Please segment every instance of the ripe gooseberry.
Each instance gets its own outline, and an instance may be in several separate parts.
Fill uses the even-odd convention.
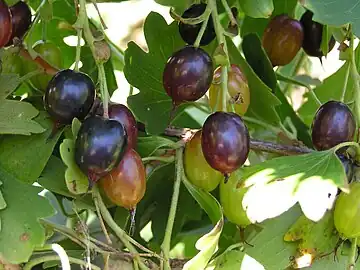
[[[4,0],[0,0],[0,24],[1,28],[0,35],[0,48],[5,46],[9,41],[11,37],[13,31],[12,26],[12,18],[10,10],[7,4]]]
[[[138,134],[137,123],[135,118],[133,114],[128,107],[122,104],[114,103],[110,103],[109,106],[108,111],[108,115],[110,119],[113,119],[118,121],[123,124],[126,130],[128,139],[127,147],[128,149],[132,148],[135,149],[136,147]],[[102,103],[101,103],[98,108],[97,113],[99,115],[103,115],[103,107]]]
[[[60,124],[70,124],[75,117],[82,121],[86,117],[93,105],[95,97],[95,87],[91,78],[84,73],[67,69],[58,72],[51,80],[49,83],[44,96],[45,109],[56,122]]]
[[[352,182],[349,187],[350,187],[350,193],[341,192],[336,201],[334,213],[334,224],[341,237],[346,239],[360,236],[360,223],[358,222],[360,218],[360,182]]]
[[[13,44],[13,39],[16,37],[20,39],[21,39],[28,30],[31,24],[32,18],[31,10],[30,9],[26,2],[20,1],[10,7],[10,12],[12,16],[11,20],[12,28],[12,33],[8,43],[7,42],[6,46],[9,46]]]
[[[207,91],[212,81],[213,67],[213,63],[211,58],[203,49],[190,46],[186,46],[173,54],[168,60],[163,73],[163,85],[167,93],[172,99],[175,105],[179,104],[185,101],[195,101],[202,97]]]
[[[207,162],[204,156],[202,151],[201,140],[201,136],[202,130],[198,130],[193,136],[186,144],[184,154],[184,167],[185,173],[189,181],[196,186],[205,190],[209,192],[215,189],[223,178],[223,175],[218,171],[212,168]]]
[[[307,10],[300,19],[300,22],[302,25],[304,33],[304,37],[302,47],[306,54],[310,56],[321,58],[323,55],[321,48],[322,37],[323,29],[323,25],[319,23],[312,20],[314,14],[309,10]],[[332,50],[335,44],[335,40],[332,35],[328,43],[328,53]]]
[[[248,156],[250,148],[250,139],[248,130],[241,117],[235,113],[219,112],[215,112],[208,117],[203,124],[201,141],[203,154],[206,160],[212,168],[219,171],[225,175],[225,179],[229,178],[229,174],[244,164]]]
[[[186,24],[180,21],[178,25],[180,35],[185,42],[191,45],[194,44],[200,30],[202,23],[199,23],[194,25]],[[204,46],[208,44],[215,39],[216,35],[213,23],[212,16],[210,15],[205,31],[200,41],[200,46]],[[183,18],[194,18],[199,16],[203,14],[205,10],[207,5],[203,3],[199,4],[194,4],[189,7],[182,15]]]
[[[250,103],[250,92],[247,79],[241,70],[239,66],[232,64],[231,68],[228,72],[228,84],[227,86],[229,94],[227,98],[227,108],[222,108],[222,104],[221,101],[217,110],[220,111],[231,111],[231,106],[233,105],[236,113],[242,116],[246,113]],[[219,94],[221,95],[222,90],[221,79],[221,65],[214,71],[213,80],[209,90],[209,104],[214,111],[215,109]]]
[[[61,51],[57,45],[52,42],[39,40],[33,46],[34,51],[38,53],[45,61],[54,67],[59,69],[63,66],[62,60]],[[52,76],[48,74],[39,74],[30,78],[31,84],[36,88],[41,91],[45,91],[49,83],[52,78]],[[28,74],[29,73],[39,68],[36,63],[32,61],[26,61],[25,67]]]
[[[126,132],[124,126],[116,120],[107,119],[100,116],[92,116],[85,119],[78,132],[75,142],[75,161],[83,173],[87,175],[89,179],[89,188],[94,183],[107,174],[119,164],[125,151],[127,140]]]
[[[134,149],[128,149],[125,153],[119,164],[108,174],[102,178],[99,182],[103,190],[109,199],[115,204],[130,210],[133,210],[141,199],[142,199],[145,193],[146,187],[146,175],[145,168],[139,155]]]
[[[343,142],[352,141],[354,137],[356,124],[353,115],[351,111],[347,105],[341,102],[337,101],[328,101],[319,108],[316,113],[312,123],[312,141],[315,148],[320,151],[329,149]]]
[[[302,26],[300,22],[296,20],[291,18],[287,14],[283,14],[275,16],[271,19],[266,28],[264,32],[262,40],[262,44],[273,66],[282,66],[287,64],[291,62],[301,48],[303,41],[304,35]]]

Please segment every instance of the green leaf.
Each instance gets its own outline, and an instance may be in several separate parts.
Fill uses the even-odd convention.
[[[224,224],[224,218],[222,212],[220,203],[209,193],[192,185],[186,178],[183,171],[182,183],[183,182],[187,189],[193,197],[205,211],[215,226],[211,231],[200,238],[196,243],[196,247],[200,252],[194,257],[185,264],[183,268],[185,270],[200,269],[204,269],[215,252],[218,245],[219,240]]]
[[[169,123],[172,106],[172,101],[163,88],[162,79],[163,70],[168,59],[173,53],[181,48],[185,45],[178,32],[178,27],[175,21],[169,26],[162,16],[152,11],[147,17],[144,24],[144,29],[145,37],[149,49],[148,53],[144,52],[140,47],[133,42],[128,43],[128,47],[125,53],[125,62],[124,73],[127,80],[130,84],[139,89],[139,93],[133,96],[129,96],[127,101],[130,108],[138,119],[146,125],[147,132],[151,134],[158,134],[164,131]],[[187,105],[181,105],[176,112],[176,116],[170,124],[174,125],[178,124],[184,128],[184,125],[194,128],[200,127],[201,123],[194,119],[195,114],[190,114],[184,111]],[[201,121],[205,120],[207,115],[203,115]]]
[[[334,26],[341,26],[345,24],[351,23],[354,34],[358,37],[360,37],[360,22],[358,18],[358,14],[360,13],[360,6],[358,1],[350,0],[343,0],[345,1],[337,0],[325,0],[321,1],[313,0],[308,0],[303,3],[305,7],[310,10],[314,13],[313,20],[323,24]]]
[[[70,139],[64,139],[60,146],[60,152],[61,158],[67,167],[65,174],[65,179],[68,190],[75,195],[83,194],[87,192],[89,184],[88,178],[80,169],[77,165],[75,161],[75,155],[74,151],[75,145],[75,141]]]
[[[229,37],[227,39],[228,51],[229,51],[231,63],[238,64],[246,76],[249,83],[250,93],[251,91],[250,104],[246,115],[251,115],[260,120],[262,120],[268,123],[277,125],[280,119],[276,111],[275,107],[282,103],[271,93],[271,89],[264,84],[254,71],[242,56]]]
[[[145,157],[150,156],[157,150],[162,147],[166,147],[175,143],[171,140],[160,136],[148,136],[146,137],[138,137],[136,150],[139,154],[140,156]]]
[[[263,265],[266,270],[273,270],[286,269],[291,264],[290,259],[291,256],[295,255],[296,249],[296,244],[284,242],[283,236],[290,226],[297,220],[301,213],[301,211],[297,205],[277,218],[268,220],[260,224],[262,230],[254,236],[250,243],[254,246],[252,247],[245,246],[245,252],[257,261]]]
[[[37,121],[47,131],[40,134],[34,134],[30,136],[18,135],[7,135],[0,138],[0,163],[4,170],[18,179],[24,182],[31,183],[35,182],[40,175],[52,153],[56,144],[62,133],[60,130],[53,138],[48,140],[50,133],[51,135],[53,123],[45,112],[41,112],[36,119]]]
[[[4,197],[7,203],[7,207],[0,211],[1,224],[0,239],[0,253],[8,262],[16,264],[27,262],[32,254],[35,247],[42,246],[45,242],[45,230],[39,223],[39,219],[51,216],[55,213],[48,200],[38,195],[42,188],[32,186],[19,181],[13,176],[7,173],[0,167],[0,180],[4,183],[1,187]]]
[[[247,16],[255,18],[269,18],[271,15],[274,9],[273,0],[255,0],[257,1],[249,0],[239,0],[239,4],[242,10]]]
[[[338,188],[348,189],[347,177],[341,162],[332,149],[326,151],[314,152],[308,154],[275,158],[250,167],[244,168],[244,174],[242,178],[244,187],[250,187],[243,199],[243,206],[247,213],[248,218],[253,222],[261,222],[266,219],[278,216],[289,209],[298,201],[306,217],[313,221],[317,221],[321,219],[327,210],[331,208],[335,200]]]
[[[319,222],[314,222],[308,219],[303,215],[300,216],[298,220],[294,223],[284,236],[284,241],[292,242],[299,241],[299,250],[300,254],[310,254],[314,257],[320,256],[329,253],[333,250],[337,243],[339,239],[339,235],[332,232],[336,231],[333,220],[333,211],[328,211],[324,216]]]

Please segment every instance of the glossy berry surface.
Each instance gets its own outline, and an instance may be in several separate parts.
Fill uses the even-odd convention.
[[[11,45],[13,42],[13,38],[16,37],[21,39],[28,30],[31,24],[32,16],[31,11],[29,7],[25,2],[21,1],[17,2],[17,3],[10,7],[10,12],[12,16],[11,22],[12,24],[12,34],[7,45]]]
[[[308,9],[302,16],[300,20],[303,28],[304,33],[304,37],[302,47],[306,54],[310,56],[317,57],[322,57],[323,55],[321,48],[323,25],[319,23],[312,20],[314,14]],[[328,53],[332,50],[335,44],[335,40],[332,35],[328,44]]]
[[[92,116],[85,119],[80,128],[75,143],[75,161],[83,173],[89,177],[89,180],[95,182],[108,173],[118,165],[122,158],[126,147],[127,137],[126,132],[122,124],[115,120],[106,119],[100,116]]]
[[[10,10],[8,6],[4,0],[0,0],[0,48],[5,46],[9,41],[12,35],[13,30],[12,27],[12,18]]]
[[[102,188],[109,199],[115,204],[122,207],[132,210],[144,196],[146,188],[146,177],[145,168],[139,155],[135,150],[129,149],[124,155],[118,166],[111,171],[108,175],[101,179],[100,183]]]
[[[351,111],[347,105],[341,102],[335,101],[329,101],[322,105],[317,111],[312,124],[312,141],[315,148],[320,151],[329,149],[343,142],[352,141],[354,137],[356,124],[353,115]]]
[[[45,109],[56,122],[63,124],[70,124],[75,117],[82,121],[86,117],[93,105],[95,97],[95,87],[91,78],[84,73],[67,69],[58,72],[51,80],[48,85],[44,98]]]
[[[186,24],[182,22],[179,22],[179,32],[183,40],[190,45],[194,44],[200,30],[202,23],[199,23],[194,25]],[[215,39],[216,35],[213,23],[212,16],[210,15],[207,25],[206,29],[200,41],[200,45],[203,46],[207,45]],[[206,4],[203,3],[199,4],[194,4],[184,11],[182,15],[183,18],[194,18],[199,16],[204,13],[206,8]]]
[[[302,26],[300,22],[284,14],[278,15],[271,19],[264,32],[262,40],[262,44],[273,66],[282,66],[287,64],[291,62],[301,47],[303,42],[304,34]]]
[[[110,103],[108,109],[109,118],[112,119],[116,120],[123,124],[126,130],[128,141],[127,145],[128,149],[131,148],[135,149],[136,147],[138,134],[137,123],[135,118],[133,114],[130,109],[126,106],[122,104],[114,103]],[[103,115],[103,106],[101,102],[97,110],[97,114],[99,115]]]
[[[188,179],[192,184],[209,192],[215,189],[224,177],[220,172],[212,168],[207,162],[203,154],[201,144],[201,130],[198,130],[191,139],[191,140],[186,143],[184,154],[184,167],[185,173]]]
[[[174,104],[178,104],[187,101],[195,101],[202,97],[207,91],[211,84],[213,73],[213,63],[211,58],[205,51],[200,48],[196,48],[192,46],[187,46],[174,53],[168,60],[163,73],[163,85],[167,93],[173,100]]]
[[[233,105],[236,113],[240,115],[244,115],[249,107],[250,101],[250,91],[247,79],[241,70],[239,66],[232,64],[230,69],[228,73],[228,91],[229,95],[227,98],[227,108],[222,108],[222,101],[217,109],[219,111],[231,111]],[[213,80],[209,90],[209,102],[212,109],[215,110],[216,105],[218,97],[218,94],[222,94],[221,77],[221,66],[219,66],[214,72]]]
[[[341,237],[346,239],[351,238],[358,237],[360,233],[360,225],[359,221],[360,217],[360,182],[354,182],[349,185],[350,193],[341,192],[336,201],[334,212],[334,224]]]
[[[45,41],[41,41],[36,42],[33,47],[34,51],[38,53],[41,57],[51,65],[56,68],[61,69],[62,65],[62,60],[61,51],[57,45],[52,42]],[[47,86],[52,78],[52,76],[47,74],[38,74],[40,75],[33,76],[30,80],[33,86],[39,90],[44,91],[46,90]],[[27,72],[31,72],[39,68],[37,64],[32,61],[31,62],[27,61],[25,65]]]
[[[250,140],[248,130],[240,116],[234,113],[219,112],[215,112],[208,117],[204,123],[202,130],[202,150],[206,160],[212,168],[221,172],[226,175],[234,171],[245,163],[250,149]]]
[[[246,212],[243,207],[243,199],[248,189],[244,187],[238,187],[238,179],[241,179],[241,177],[235,173],[230,176],[230,177],[227,183],[223,181],[220,182],[220,203],[223,209],[224,214],[227,219],[231,222],[237,225],[241,228],[245,228],[247,226],[251,224],[251,222],[248,217]]]

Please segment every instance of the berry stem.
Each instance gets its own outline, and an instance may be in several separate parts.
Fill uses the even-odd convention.
[[[343,102],[345,101],[345,99],[347,88],[349,75],[350,73],[351,63],[347,62],[346,65],[347,65],[346,70],[344,81],[343,90],[342,88],[342,93],[340,101]]]
[[[49,255],[47,256],[39,257],[32,260],[27,263],[22,269],[25,270],[31,270],[35,266],[42,263],[52,261],[59,261],[60,259],[61,258],[57,255]],[[88,263],[83,260],[71,257],[68,257],[70,263],[77,264],[86,267],[88,267]],[[91,268],[94,270],[101,270],[101,268],[93,264],[91,264]],[[71,269],[69,268],[62,268],[65,269]]]
[[[354,90],[355,110],[355,114],[356,120],[358,127],[360,124],[360,86],[359,82],[360,78],[359,74],[357,70],[355,59],[354,48],[354,36],[355,35],[351,34],[350,42],[350,46],[351,64],[351,72],[352,78],[354,82]]]
[[[74,69],[75,71],[79,71],[79,65],[81,54],[81,45],[82,33],[82,29],[77,29],[77,41],[76,52],[75,65]]]
[[[203,22],[202,21],[202,25],[196,39],[194,43],[194,47],[199,47],[201,40],[205,31],[207,27],[208,22],[211,12],[211,6],[209,5],[207,5],[205,10],[204,13],[206,16]]]
[[[108,112],[109,100],[109,93],[108,91],[106,78],[104,66],[102,63],[99,63],[98,66],[98,73],[99,71],[98,77],[99,75],[98,79],[100,84],[100,89],[103,102],[103,115],[105,118],[109,118]]]
[[[221,90],[222,96],[221,94],[222,109],[225,113],[227,110],[227,106],[228,88],[227,86],[228,82],[228,68],[227,66],[223,66],[222,68],[221,75]]]
[[[194,25],[201,23],[205,20],[207,16],[206,12],[197,17],[191,18],[182,18],[181,15],[177,14],[173,9],[170,9],[170,13],[171,17],[172,17],[177,21],[179,21],[185,24]]]
[[[112,242],[108,233],[105,225],[101,215],[100,213],[100,209],[99,204],[97,197],[94,197],[93,199],[98,217],[101,228],[105,236],[107,243],[111,245],[112,243]]]
[[[173,156],[166,157],[151,156],[142,158],[143,163],[151,161],[159,161],[167,163],[171,163],[175,160]]]
[[[354,270],[355,268],[355,264],[357,249],[357,237],[356,237],[352,239],[351,244],[351,251],[349,255],[349,259],[348,270]]]
[[[237,22],[231,10],[231,9],[226,0],[221,0],[223,6],[229,18],[231,23],[233,26],[237,25]]]
[[[132,244],[131,244],[126,236],[126,232],[121,229],[116,223],[113,219],[111,215],[105,205],[102,199],[99,191],[97,185],[94,185],[93,190],[93,197],[97,199],[98,201],[100,213],[98,214],[102,216],[105,221],[118,237],[122,242],[124,245],[134,257],[134,263],[137,263],[141,269],[145,270],[149,269],[143,262],[139,256],[139,254]],[[82,1],[84,0],[79,0]]]
[[[174,184],[174,188],[172,198],[169,215],[167,222],[164,239],[161,245],[162,254],[165,261],[163,263],[163,270],[171,270],[169,256],[171,243],[171,239],[173,227],[174,224],[177,207],[180,189],[181,180],[183,167],[183,151],[184,151],[183,147],[179,147],[176,152],[176,166],[175,170],[176,170],[175,174],[176,176]]]

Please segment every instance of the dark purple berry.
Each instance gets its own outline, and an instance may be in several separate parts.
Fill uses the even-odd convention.
[[[19,1],[14,5],[10,7],[10,11],[12,16],[11,24],[12,22],[12,34],[8,43],[7,42],[7,46],[11,45],[13,42],[14,37],[21,39],[28,30],[31,24],[32,20],[32,16],[31,11],[29,7],[25,2],[21,1]]]

